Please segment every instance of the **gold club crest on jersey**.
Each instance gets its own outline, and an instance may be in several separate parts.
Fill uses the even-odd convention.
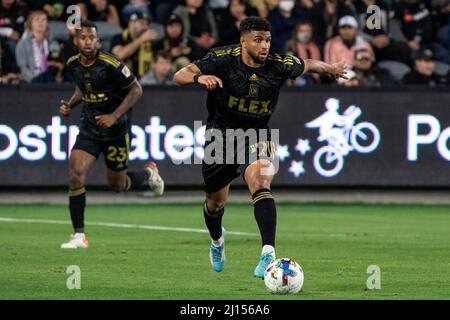
[[[259,86],[255,84],[250,84],[249,89],[249,96],[254,97],[258,97],[259,95]]]

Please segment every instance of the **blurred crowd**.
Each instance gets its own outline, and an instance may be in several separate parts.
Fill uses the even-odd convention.
[[[172,75],[179,69],[204,55],[210,48],[239,42],[239,24],[245,17],[258,15],[267,18],[272,24],[272,51],[282,54],[291,54],[304,59],[316,59],[331,63],[343,60],[347,63],[349,80],[336,82],[324,76],[306,75],[289,82],[288,86],[311,86],[319,84],[376,87],[381,86],[420,85],[432,87],[450,85],[450,32],[448,28],[450,14],[450,0],[98,0],[0,0],[0,84],[72,82],[65,68],[65,61],[78,52],[73,42],[75,30],[66,27],[66,22],[72,13],[66,10],[72,5],[77,5],[83,19],[94,21],[99,27],[102,49],[112,52],[129,66],[143,85],[172,85]]]

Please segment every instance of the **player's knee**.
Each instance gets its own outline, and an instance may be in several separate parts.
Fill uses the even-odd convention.
[[[215,213],[221,210],[225,205],[225,201],[215,199],[207,198],[206,201],[207,206],[210,213]]]
[[[69,182],[70,186],[76,187],[80,187],[84,185],[85,181],[85,173],[80,170],[77,168],[70,168],[69,173]]]
[[[262,179],[256,179],[252,184],[252,189],[256,190],[265,189],[269,189],[271,188],[271,184],[269,179],[264,179],[264,178]]]

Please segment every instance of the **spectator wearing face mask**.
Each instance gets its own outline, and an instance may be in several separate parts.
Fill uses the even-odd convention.
[[[297,23],[301,21],[306,19],[304,11],[296,4],[295,0],[279,0],[278,6],[268,14],[267,20],[272,24],[272,35],[271,50],[277,53],[281,54],[285,54],[285,47],[286,43],[291,36]]]
[[[360,36],[358,34],[358,25],[356,19],[352,16],[345,16],[340,19],[338,24],[339,28],[339,35],[327,41],[324,50],[324,61],[331,64],[344,60],[346,64],[351,68],[354,64],[355,50],[365,48],[373,53],[372,49],[369,43]]]
[[[314,33],[312,24],[308,21],[304,21],[297,24],[292,35],[291,39],[287,42],[286,49],[287,53],[294,55],[303,59],[303,60],[308,59],[322,60],[321,54],[320,50],[313,37]]]
[[[415,69],[406,74],[403,79],[403,84],[410,85],[418,85],[430,87],[443,86],[448,85],[448,77],[438,75],[434,72],[435,68],[434,56],[431,50],[427,49],[413,53],[413,57],[415,62]]]
[[[316,44],[313,37],[313,28],[311,23],[307,21],[297,24],[292,35],[291,39],[287,42],[286,47],[286,53],[296,56],[303,59],[309,59],[322,60],[321,54],[320,50]],[[309,74],[305,74],[292,81],[288,81],[288,85],[303,86],[311,85],[320,83],[320,75],[311,73]]]
[[[368,50],[363,48],[356,51],[355,54],[355,61],[353,69],[355,76],[358,81],[359,86],[372,87],[388,86],[392,86],[397,84],[393,78],[389,70],[384,69],[378,67],[375,63],[375,58],[372,53]]]

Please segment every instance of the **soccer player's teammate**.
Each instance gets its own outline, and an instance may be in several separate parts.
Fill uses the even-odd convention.
[[[174,79],[178,83],[184,85],[196,83],[206,86],[208,90],[207,107],[209,114],[207,121],[207,131],[213,129],[222,131],[223,138],[207,141],[206,148],[227,139],[226,129],[268,129],[268,122],[276,106],[280,89],[287,79],[293,79],[307,72],[326,73],[335,78],[345,78],[346,65],[342,62],[331,65],[320,61],[308,59],[304,61],[293,56],[270,53],[271,27],[267,20],[257,17],[248,17],[240,23],[240,44],[211,49],[204,58],[196,61],[177,72]],[[256,277],[263,278],[265,269],[275,258],[276,210],[275,202],[271,190],[271,183],[275,172],[274,161],[274,146],[268,133],[265,138],[258,135],[256,144],[251,145],[247,143],[239,150],[234,150],[231,156],[224,147],[221,161],[210,164],[204,160],[202,166],[202,172],[206,197],[203,210],[205,222],[211,236],[210,259],[213,269],[218,272],[223,270],[225,263],[225,231],[222,227],[222,219],[231,181],[242,174],[253,199],[254,214],[262,239],[262,249],[259,262],[253,273]],[[242,151],[245,157],[244,164],[229,164],[226,159],[235,158],[242,158]],[[256,152],[258,157],[254,161],[250,160]]]
[[[110,187],[117,192],[124,192],[148,187],[156,195],[162,195],[164,188],[164,183],[154,162],[147,163],[142,170],[127,171],[130,142],[132,107],[140,98],[142,94],[142,89],[135,77],[125,65],[114,56],[99,49],[99,39],[96,25],[88,21],[84,21],[76,31],[75,41],[80,53],[68,59],[67,66],[74,79],[76,86],[74,94],[68,102],[61,100],[60,113],[64,116],[68,116],[73,108],[84,102],[79,125],[80,131],[72,150],[69,161],[69,207],[74,233],[68,242],[61,245],[63,249],[88,248],[88,243],[84,230],[84,214],[86,203],[85,181],[86,177],[99,155],[103,153],[107,170],[107,179]]]

